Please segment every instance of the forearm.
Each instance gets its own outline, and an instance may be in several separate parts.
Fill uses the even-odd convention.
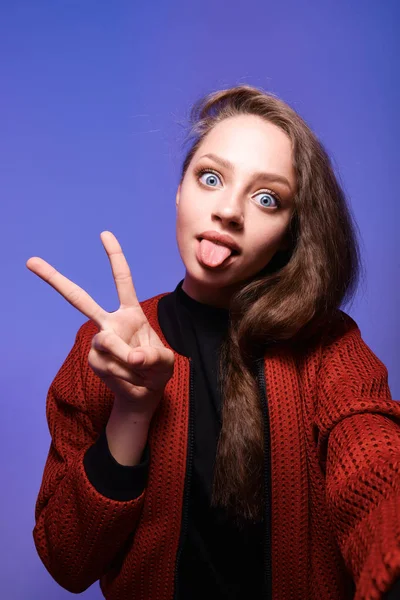
[[[114,458],[120,465],[127,466],[134,466],[140,463],[147,440],[151,419],[133,412],[127,403],[116,398],[108,421],[106,427],[106,432],[107,440],[110,452]]]

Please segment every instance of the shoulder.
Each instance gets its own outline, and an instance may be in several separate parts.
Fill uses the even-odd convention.
[[[368,379],[373,380],[387,381],[388,373],[386,366],[364,339],[358,323],[348,314],[338,308],[332,315],[330,319],[320,326],[320,331],[311,341],[295,343],[293,350],[295,363],[298,371],[314,382],[323,381],[332,383],[339,380],[346,381],[357,387],[362,387]]]
[[[322,321],[311,323],[305,327],[306,333],[293,340],[289,340],[284,343],[284,351],[293,352],[296,361],[308,363],[310,361],[315,364],[321,362],[326,352],[337,352],[339,348],[348,343],[353,339],[361,339],[361,332],[359,327],[355,320],[345,312],[340,309],[336,309],[329,317]]]
[[[350,388],[355,397],[362,396],[370,394],[387,398],[391,397],[388,382],[388,370],[386,366],[364,339],[360,328],[354,319],[343,311],[338,310],[333,320],[329,323],[320,350],[320,362],[319,377],[323,385],[331,390],[335,387],[336,393],[340,389],[341,393],[348,392]]]
[[[329,363],[336,366],[341,365],[349,372],[357,373],[358,380],[362,371],[366,376],[366,368],[385,377],[387,376],[387,370],[385,366],[365,340],[358,324],[351,316],[342,310],[338,309],[327,324],[322,337],[320,347],[320,355],[321,365],[325,366]]]
[[[322,329],[320,340],[320,350],[322,357],[325,352],[336,352],[342,347],[355,342],[357,340],[365,344],[363,340],[360,328],[357,322],[348,314],[341,309],[337,309]]]

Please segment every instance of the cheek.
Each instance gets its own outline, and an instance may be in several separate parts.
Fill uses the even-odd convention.
[[[273,226],[270,224],[262,224],[258,223],[251,231],[248,231],[248,241],[249,239],[248,249],[256,256],[264,256],[267,254],[274,253],[277,247],[279,246],[283,232],[282,227]]]
[[[177,208],[177,222],[179,226],[183,228],[188,229],[188,233],[196,230],[196,226],[200,226],[202,214],[200,202],[196,202],[193,197],[191,202],[181,199],[181,200]]]
[[[176,222],[177,224],[177,232],[181,238],[186,235],[188,235],[190,230],[191,224],[191,217],[189,213],[185,210],[181,207],[178,209]]]
[[[185,252],[189,246],[192,239],[195,235],[199,233],[200,220],[196,216],[192,208],[184,205],[180,202],[177,209],[176,222],[176,237],[181,250]]]

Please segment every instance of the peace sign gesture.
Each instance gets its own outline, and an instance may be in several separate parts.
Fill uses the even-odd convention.
[[[134,412],[149,418],[153,415],[162,396],[164,388],[173,373],[174,355],[172,351],[164,346],[159,337],[150,325],[138,301],[129,266],[125,258],[120,245],[115,236],[110,231],[103,231],[100,237],[109,258],[121,307],[117,311],[110,313],[97,304],[87,292],[64,276],[48,263],[39,257],[30,257],[26,263],[27,268],[33,272],[59,292],[65,299],[87,317],[95,322],[100,330],[93,338],[88,360],[90,366],[120,400],[127,401]]]

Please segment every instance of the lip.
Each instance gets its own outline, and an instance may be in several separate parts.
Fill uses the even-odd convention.
[[[218,244],[223,245],[232,249],[236,254],[240,254],[241,250],[240,246],[237,243],[230,235],[220,233],[214,230],[209,230],[200,234],[198,237],[199,240],[206,239]]]

